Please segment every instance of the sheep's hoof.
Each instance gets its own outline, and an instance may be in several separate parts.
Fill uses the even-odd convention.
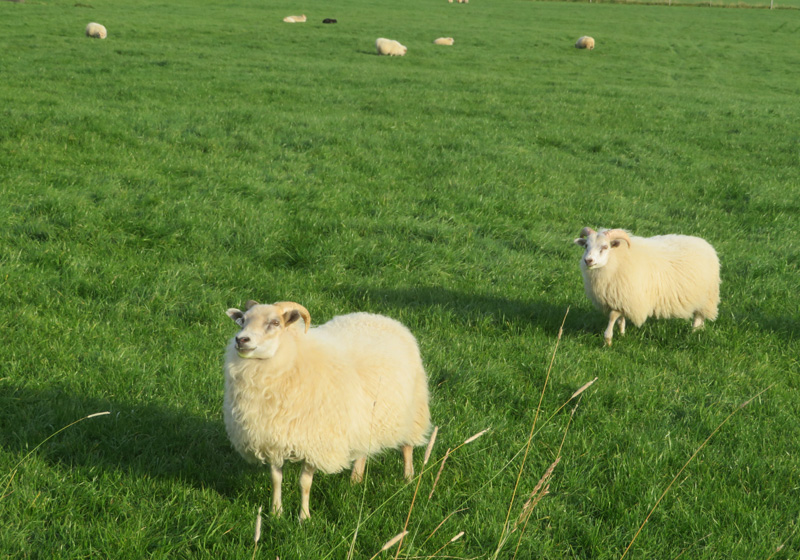
[[[612,346],[612,338],[608,337],[606,337],[605,339],[604,337],[605,345],[609,347]]]
[[[351,475],[351,484],[359,484],[363,482],[363,474],[358,474],[360,473],[353,472]]]
[[[309,512],[303,511],[301,511],[299,518],[299,522],[301,523],[307,520],[311,517]]]

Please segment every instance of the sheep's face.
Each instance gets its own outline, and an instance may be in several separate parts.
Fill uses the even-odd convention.
[[[608,263],[612,250],[620,246],[623,241],[619,239],[609,240],[601,231],[600,233],[592,232],[588,236],[575,239],[574,243],[585,248],[581,261],[581,268],[590,270],[600,268],[604,266]]]
[[[268,359],[276,355],[280,345],[281,335],[288,326],[301,318],[300,314],[295,310],[286,311],[274,305],[260,305],[254,302],[248,302],[248,308],[246,313],[234,308],[227,310],[227,314],[241,329],[234,339],[237,352],[241,358]]]

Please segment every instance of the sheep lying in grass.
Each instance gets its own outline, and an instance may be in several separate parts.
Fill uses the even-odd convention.
[[[293,23],[302,22],[306,22],[307,20],[306,16],[304,13],[303,15],[297,16],[288,16],[284,18],[283,17],[283,22]]]
[[[595,48],[595,41],[592,37],[586,36],[581,36],[575,44],[575,47],[581,49],[586,49],[591,50]]]
[[[450,46],[454,44],[454,39],[451,37],[441,37],[434,40],[434,44],[439,45],[445,45]]]
[[[92,22],[87,25],[85,31],[86,36],[94,38],[105,39],[107,36],[107,32],[106,28],[102,25],[96,22]]]
[[[586,294],[596,307],[609,314],[609,322],[604,334],[606,344],[611,346],[614,326],[618,321],[620,334],[624,334],[626,317],[639,327],[649,318],[693,318],[693,328],[702,328],[705,319],[713,320],[717,318],[719,300],[720,266],[716,251],[708,242],[700,238],[682,235],[666,235],[644,238],[633,236],[620,229],[602,229],[598,232],[586,226],[574,242],[585,248],[580,264]]]
[[[384,38],[378,38],[375,44],[378,55],[399,56],[404,56],[407,51],[407,47],[404,46],[397,41]]]
[[[402,447],[406,480],[413,476],[412,447],[424,444],[430,425],[427,381],[416,340],[406,327],[391,318],[367,313],[356,313],[336,317],[324,325],[309,330],[310,314],[302,305],[290,302],[262,305],[250,300],[246,312],[231,308],[226,312],[242,329],[228,344],[224,366],[225,378],[224,415],[227,433],[235,449],[249,462],[271,465],[272,487],[272,512],[279,515],[282,509],[281,496],[282,467],[285,461],[304,461],[300,482],[301,492],[301,520],[309,518],[309,497],[314,472],[335,473],[353,464],[352,481],[362,481],[367,457],[388,448]]]

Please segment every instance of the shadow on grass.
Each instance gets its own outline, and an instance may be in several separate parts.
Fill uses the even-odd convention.
[[[787,341],[792,342],[797,339],[800,332],[800,321],[797,317],[788,315],[782,316],[769,316],[758,313],[752,313],[752,318],[760,328],[771,331],[786,339]]]
[[[45,443],[35,453],[40,459],[70,467],[87,467],[118,470],[130,475],[183,480],[198,488],[211,488],[224,495],[233,495],[245,481],[244,472],[255,472],[232,449],[226,435],[222,418],[209,420],[188,412],[158,404],[140,404],[79,396],[59,387],[35,390],[0,382],[0,448],[23,456],[58,430],[90,414],[107,411],[112,414],[85,420],[63,431]]]
[[[544,301],[523,301],[490,295],[467,294],[439,287],[419,287],[396,289],[371,289],[363,290],[353,287],[351,296],[354,301],[366,300],[390,308],[400,308],[408,310],[422,309],[422,313],[433,308],[445,309],[466,325],[488,319],[496,323],[514,323],[538,326],[556,335],[566,312],[568,306]],[[594,332],[597,323],[596,318],[597,313],[572,306],[564,327],[565,331]]]

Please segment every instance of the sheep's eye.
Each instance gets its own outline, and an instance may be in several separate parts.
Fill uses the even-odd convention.
[[[273,327],[277,327],[280,326],[280,321],[277,319],[273,319],[270,323],[269,325]]]
[[[608,249],[608,245],[604,245],[601,247],[601,251],[604,251]]]

